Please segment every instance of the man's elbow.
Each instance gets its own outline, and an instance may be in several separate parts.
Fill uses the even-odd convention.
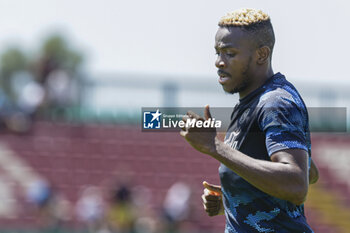
[[[293,196],[291,196],[290,201],[291,202],[296,205],[302,205],[306,200],[307,195],[308,191],[308,184],[301,184],[303,185],[299,185],[295,190],[295,192],[293,192]]]
[[[319,172],[316,166],[316,165],[312,159],[311,158],[311,162],[309,172],[309,183],[312,184],[316,183],[318,181],[319,177]]]
[[[309,183],[312,184],[316,183],[318,181],[319,177],[319,173],[317,169],[315,167],[314,169],[310,169],[309,179]]]
[[[298,205],[298,206],[303,204],[306,200],[306,195],[302,195],[294,197],[291,201],[293,204]]]

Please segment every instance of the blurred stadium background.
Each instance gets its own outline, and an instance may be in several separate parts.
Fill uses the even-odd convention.
[[[33,1],[29,4],[18,1],[0,1],[1,12],[5,19],[0,25],[0,106],[0,232],[80,232],[165,233],[169,232],[188,233],[211,233],[224,232],[224,216],[209,218],[201,208],[202,180],[219,184],[218,162],[193,150],[177,133],[141,133],[141,107],[199,107],[208,104],[215,107],[233,107],[238,97],[224,94],[217,81],[213,62],[214,58],[213,41],[217,20],[224,12],[247,5],[243,0],[234,5],[222,0],[222,7],[197,1],[193,3],[166,3],[153,0],[148,5],[140,2],[123,3],[108,1],[89,5],[80,0],[74,3],[51,1],[53,5],[44,1]],[[344,4],[337,0],[330,4],[311,1],[302,10],[297,6],[272,1],[265,5],[256,1],[249,1],[250,5],[263,8],[277,19],[275,28],[277,40],[275,71],[286,72],[290,80],[296,85],[309,107],[327,107],[330,112],[324,118],[314,114],[312,140],[313,157],[320,171],[320,178],[317,184],[311,186],[306,204],[306,215],[315,232],[336,233],[350,232],[350,136],[347,130],[337,130],[339,125],[344,126],[334,114],[335,107],[350,108],[349,84],[345,57],[348,47],[338,47],[350,36],[342,32]],[[162,18],[176,8],[185,19],[164,22],[176,29],[175,34],[165,31],[171,49],[156,47],[159,42],[151,43],[152,37],[146,39],[151,48],[137,47],[138,38],[130,38],[130,44],[123,45],[127,40],[117,38],[132,32],[121,26],[119,21],[92,24],[99,18],[111,18],[114,13],[123,15],[123,11],[140,14],[141,10],[130,7],[136,3],[146,8],[146,15],[155,14]],[[299,29],[308,31],[316,18],[330,9],[337,9],[329,16],[340,23],[329,29],[328,35],[323,35],[323,27],[317,25],[310,41],[301,46],[297,28],[290,27],[291,16],[283,18],[289,9],[299,9],[306,24]],[[104,57],[95,44],[84,39],[102,27],[117,31],[116,44],[111,43],[106,36],[107,47],[116,57]],[[91,33],[81,37],[72,25],[76,24],[68,11],[72,11],[74,16],[90,16]],[[188,41],[182,37],[196,27],[200,36],[189,40],[193,47],[191,51],[182,48]],[[210,20],[210,31],[193,19],[206,14]],[[336,42],[332,51],[317,52],[323,44]],[[41,39],[28,36],[33,25],[36,32],[44,34]],[[143,33],[160,33],[150,26],[140,29]],[[56,19],[51,21],[46,17],[55,10]],[[24,25],[32,15],[36,24]],[[130,19],[130,27],[137,26],[139,21]],[[201,46],[209,47],[202,53],[195,53]],[[110,13],[102,11],[115,6],[115,12]],[[319,42],[311,43],[318,35],[322,35]],[[290,40],[285,40],[285,34],[292,35]],[[199,2],[203,15],[198,15]],[[200,56],[202,60],[189,64]],[[58,30],[52,30],[56,24],[60,25]],[[303,52],[292,53],[300,47]],[[203,67],[204,72],[193,71]],[[302,64],[311,59],[309,66]],[[49,25],[39,20],[48,20]],[[207,42],[201,45],[200,38]],[[114,58],[118,58],[113,69]],[[88,13],[98,14],[96,18]],[[335,33],[339,39],[332,38]],[[100,38],[99,45],[105,41]],[[167,53],[161,55],[163,48]],[[212,11],[215,17],[209,15]]]

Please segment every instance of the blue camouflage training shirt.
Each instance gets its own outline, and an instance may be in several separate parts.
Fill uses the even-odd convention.
[[[245,154],[256,159],[271,161],[269,156],[278,151],[288,149],[301,149],[307,151],[309,155],[309,161],[311,157],[311,147],[308,115],[306,107],[301,97],[294,86],[286,80],[282,74],[277,73],[266,81],[265,84],[242,99],[239,102],[235,107],[231,116],[231,122],[227,131],[225,139],[225,143]],[[223,195],[223,201],[225,209],[226,223],[225,233],[273,232],[284,233],[306,233],[313,232],[307,223],[304,214],[304,205],[299,206],[287,201],[272,196],[261,191],[253,186],[223,164],[220,165],[219,171]]]

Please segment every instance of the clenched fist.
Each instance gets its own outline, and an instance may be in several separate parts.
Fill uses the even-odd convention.
[[[210,184],[205,181],[203,182],[204,190],[204,194],[202,195],[203,205],[205,210],[208,214],[210,216],[223,215],[224,213],[224,209],[222,199],[222,195],[221,186],[214,185]]]

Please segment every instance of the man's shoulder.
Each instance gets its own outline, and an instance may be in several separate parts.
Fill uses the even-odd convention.
[[[260,95],[259,100],[258,106],[261,107],[269,107],[271,108],[283,106],[289,106],[293,105],[294,106],[305,107],[302,99],[301,96],[295,87],[289,82],[283,77],[283,78],[275,80],[275,81],[265,88],[264,92]]]

